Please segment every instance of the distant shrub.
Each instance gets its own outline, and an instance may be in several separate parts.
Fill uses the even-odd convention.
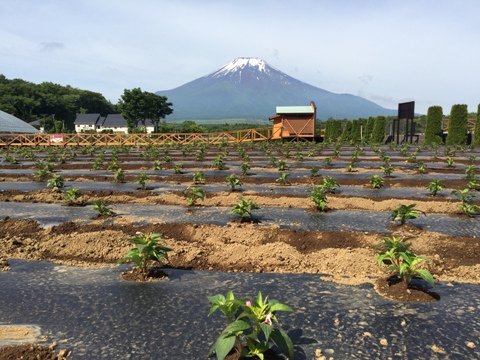
[[[443,142],[441,137],[442,131],[442,124],[443,110],[441,106],[432,106],[428,108],[426,124],[425,138],[424,143],[428,145],[440,144]]]
[[[371,136],[370,143],[375,144],[381,144],[384,142],[385,134],[386,117],[384,116],[377,116],[375,119],[374,125]]]
[[[371,136],[373,131],[375,119],[374,117],[369,117],[366,122],[366,124],[364,132],[364,141],[365,143],[369,143],[371,139]]]
[[[476,120],[474,133],[474,137],[473,141],[474,145],[480,145],[480,103],[478,106]]]
[[[468,132],[467,122],[468,118],[468,110],[467,105],[463,104],[454,104],[451,109],[450,116],[448,126],[448,134],[446,140],[446,145],[461,145],[466,144],[467,140]]]

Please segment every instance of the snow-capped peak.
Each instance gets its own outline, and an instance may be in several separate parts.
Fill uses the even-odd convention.
[[[267,64],[264,60],[257,58],[240,57],[242,58],[237,58],[223,66],[222,68],[215,72],[209,75],[215,77],[224,76],[228,74],[243,70],[248,66],[252,67],[256,67],[260,72],[267,72]]]

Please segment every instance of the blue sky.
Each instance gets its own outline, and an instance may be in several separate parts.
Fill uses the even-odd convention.
[[[332,92],[358,95],[387,108],[396,109],[399,102],[416,101],[416,112],[426,113],[429,106],[440,105],[448,115],[453,104],[467,104],[470,112],[476,112],[480,99],[480,20],[480,1],[476,0],[394,0],[298,0],[294,1],[276,0],[130,0],[1,0],[0,5],[0,72],[10,79],[18,78],[37,83],[48,81],[101,93],[113,103],[117,102],[124,89],[137,87],[153,92],[175,88],[197,78],[211,73],[237,57],[258,57],[280,70],[302,81]]]

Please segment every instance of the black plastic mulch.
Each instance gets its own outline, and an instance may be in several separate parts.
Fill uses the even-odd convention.
[[[208,296],[233,290],[237,297],[255,298],[257,291],[291,306],[295,313],[277,313],[282,328],[290,334],[295,346],[295,359],[314,359],[316,350],[320,348],[325,356],[341,359],[480,359],[480,288],[476,285],[439,283],[435,290],[442,298],[436,303],[400,303],[385,299],[376,294],[371,285],[351,286],[322,281],[319,275],[229,273],[167,269],[171,280],[151,283],[133,283],[121,280],[118,274],[129,267],[80,268],[56,265],[48,262],[12,261],[11,271],[0,273],[0,325],[30,324],[39,326],[47,344],[56,341],[59,347],[74,351],[72,359],[206,359],[209,348],[226,324],[218,312],[208,317]]]

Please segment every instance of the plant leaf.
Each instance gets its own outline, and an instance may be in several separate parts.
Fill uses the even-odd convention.
[[[273,312],[278,311],[282,311],[293,312],[293,309],[289,306],[281,303],[275,302],[270,304],[270,311]]]
[[[238,320],[231,323],[224,329],[224,333],[236,332],[246,330],[252,327],[251,326],[248,322],[242,320]]]
[[[417,269],[416,271],[427,283],[433,287],[435,287],[435,285],[433,277],[429,271],[422,269]]]
[[[289,337],[286,333],[279,329],[274,329],[272,332],[270,337],[275,344],[283,353],[287,355],[289,359],[294,359],[294,354],[293,343]]]
[[[268,342],[269,339],[271,334],[274,329],[272,325],[265,324],[263,323],[259,323],[260,327],[265,335],[265,340]]]
[[[223,360],[228,354],[234,346],[235,344],[235,339],[236,341],[235,335],[222,333],[210,349],[209,354],[211,354],[215,352],[218,360]]]

